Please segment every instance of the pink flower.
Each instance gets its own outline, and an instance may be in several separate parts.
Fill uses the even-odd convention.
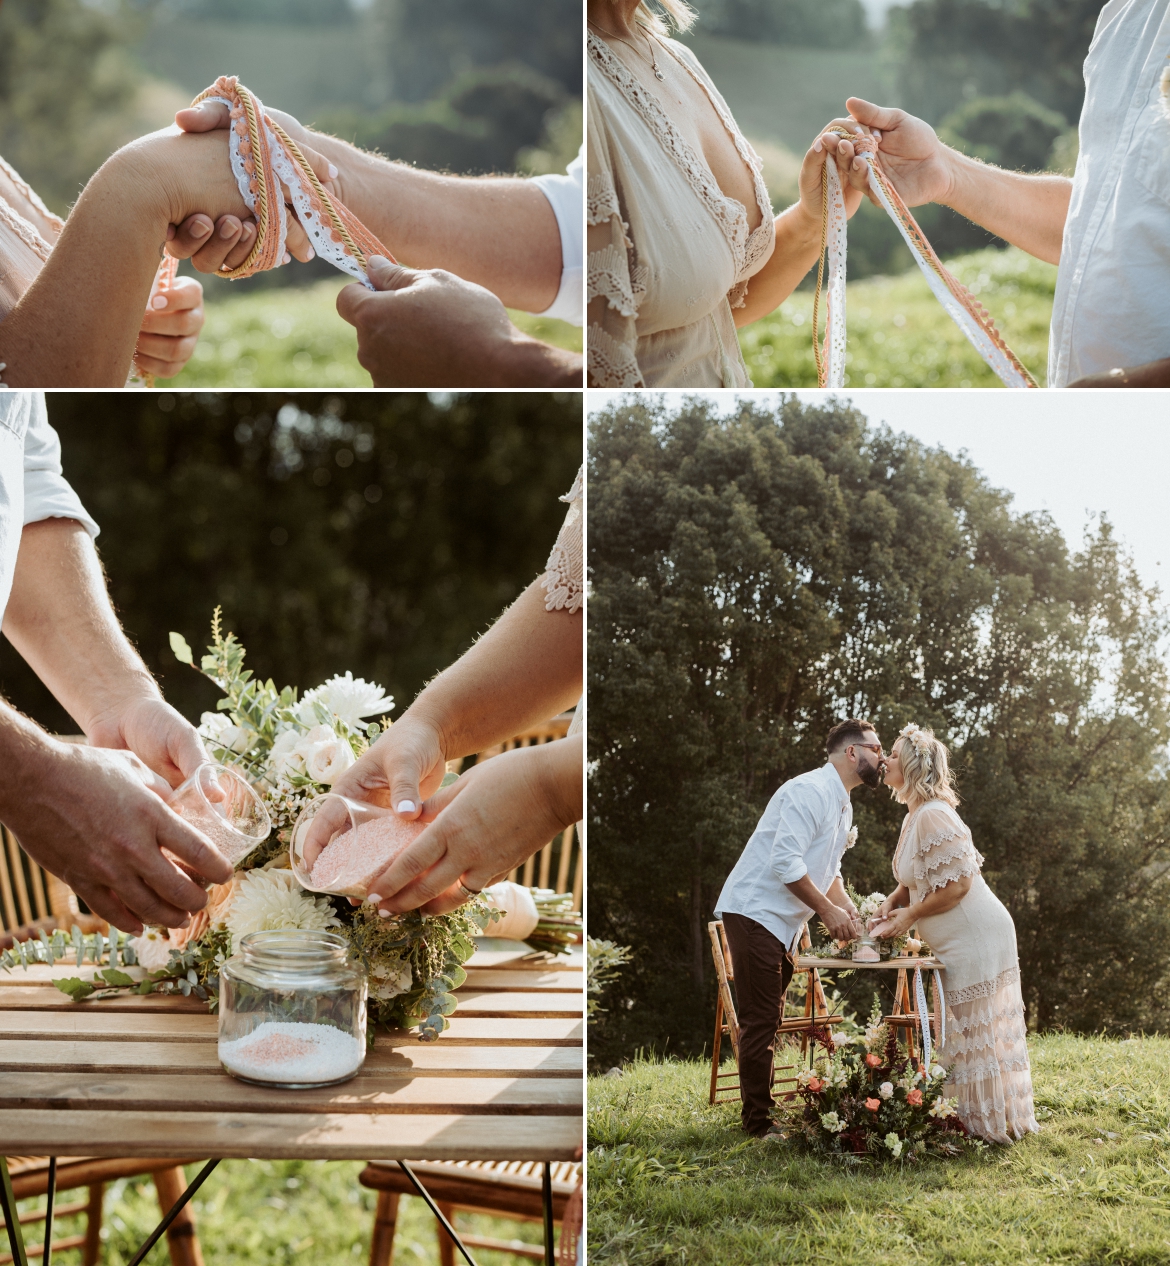
[[[916,1088],[907,1093],[907,1102],[912,1106],[921,1106],[923,1099],[923,1095],[920,1089]]]
[[[874,1068],[880,1067],[882,1063],[881,1057],[874,1053],[870,1053],[865,1056],[865,1062],[869,1067]]]
[[[866,1108],[872,1112],[877,1112],[880,1107],[881,1103],[880,1099],[868,1098],[865,1101]]]

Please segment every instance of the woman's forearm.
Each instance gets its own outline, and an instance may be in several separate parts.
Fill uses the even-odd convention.
[[[778,216],[775,222],[776,238],[773,253],[764,268],[750,279],[744,307],[732,310],[737,327],[744,326],[773,312],[793,291],[817,260],[820,243],[820,225],[805,210],[799,201]]]

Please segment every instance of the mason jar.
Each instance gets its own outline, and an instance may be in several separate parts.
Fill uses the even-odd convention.
[[[291,1089],[330,1085],[351,1079],[365,1060],[367,979],[363,968],[350,957],[348,942],[340,934],[328,931],[282,929],[251,932],[241,939],[236,953],[220,969],[218,1056],[226,1072],[245,1082]]]
[[[363,900],[369,894],[371,882],[425,829],[426,823],[405,820],[392,810],[366,802],[355,801],[334,793],[327,793],[311,799],[300,812],[290,835],[289,853],[291,869],[301,885],[311,891]]]

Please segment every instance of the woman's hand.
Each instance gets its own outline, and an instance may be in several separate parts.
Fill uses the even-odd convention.
[[[893,939],[908,933],[910,929],[917,920],[917,915],[911,913],[911,907],[899,907],[890,911],[883,921],[876,919],[871,923],[870,929],[872,933],[882,939]]]
[[[857,187],[851,180],[849,165],[853,158],[852,148],[848,146],[848,160],[839,143],[843,139],[828,130],[835,126],[844,126],[855,132],[861,130],[854,119],[834,119],[826,126],[814,141],[804,157],[799,178],[800,202],[806,214],[812,216],[819,225],[822,218],[823,194],[822,189],[823,171],[827,153],[837,161],[847,219],[851,218],[858,208],[863,196],[861,187]]]
[[[178,259],[190,259],[197,271],[210,274],[233,270],[244,263],[254,244],[257,228],[254,218],[250,216],[241,219],[233,215],[225,215],[214,221],[204,213],[195,213],[178,226],[170,225],[166,252]]]
[[[204,323],[202,285],[196,279],[180,277],[175,279],[170,289],[162,294],[153,288],[135,349],[134,360],[139,371],[164,380],[176,376],[189,361]]]
[[[422,819],[432,824],[370,883],[370,898],[385,916],[421,907],[427,915],[456,909],[468,899],[460,885],[477,892],[523,863],[580,815],[582,741],[579,737],[512,750],[486,760],[429,799],[423,806]]]
[[[421,716],[413,716],[409,710],[396,722],[347,770],[332,784],[331,791],[354,800],[365,801],[392,808],[407,821],[420,817],[423,801],[438,790],[445,775],[447,758],[444,739],[439,727]]]

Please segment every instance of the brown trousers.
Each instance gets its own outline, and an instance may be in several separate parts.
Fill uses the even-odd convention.
[[[722,918],[731,953],[737,1014],[740,1032],[738,1062],[743,1128],[749,1135],[762,1136],[771,1124],[774,1105],[772,1094],[773,1061],[777,1030],[783,1014],[784,995],[793,974],[794,964],[783,944],[759,922],[738,914],[728,913]]]

